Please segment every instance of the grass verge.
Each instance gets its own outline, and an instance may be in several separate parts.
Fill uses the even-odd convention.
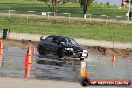
[[[12,32],[30,33],[34,34],[51,35],[62,35],[74,37],[79,38],[91,39],[100,40],[116,41],[127,42],[132,42],[132,29],[131,31],[132,25],[130,24],[129,24],[126,26],[123,25],[125,24],[117,23],[110,23],[107,25],[104,24],[106,23],[101,23],[91,22],[93,23],[87,22],[82,22],[78,21],[69,23],[65,21],[55,20],[50,20],[46,18],[30,18],[27,22],[26,18],[18,17],[13,17],[10,19],[9,19],[6,17],[0,17],[0,30],[2,31],[3,28],[7,28],[11,29]]]
[[[45,11],[43,12],[48,12],[50,11],[48,7],[45,3],[41,2],[37,2],[36,0],[14,0],[16,1],[10,0],[3,0],[1,1],[0,2],[0,12],[9,12],[6,10],[14,9],[12,10],[16,10],[15,13],[27,13],[27,11],[32,11],[32,10],[37,12],[39,13]],[[101,15],[107,15],[113,18],[116,18],[116,16],[122,16],[124,20],[126,16],[127,11],[128,13],[128,8],[123,7],[121,8],[118,6],[104,5],[92,4],[90,8],[88,13],[92,14],[92,17],[99,17],[101,18],[100,14]],[[71,13],[71,16],[78,16],[76,17],[80,16],[78,17],[82,16],[83,11],[82,8],[81,8],[79,3],[75,3],[71,2],[65,4],[59,5],[58,9],[58,13]]]

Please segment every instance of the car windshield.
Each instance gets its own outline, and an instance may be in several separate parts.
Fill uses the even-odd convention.
[[[67,45],[79,45],[74,39],[70,38],[64,38],[60,41],[63,42]]]

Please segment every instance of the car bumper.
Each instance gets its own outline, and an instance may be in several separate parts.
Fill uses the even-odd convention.
[[[65,50],[64,52],[66,56],[72,57],[75,58],[87,58],[88,57],[88,53],[84,52],[76,52],[68,50]]]

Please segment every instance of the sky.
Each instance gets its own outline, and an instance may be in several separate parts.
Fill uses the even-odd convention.
[[[93,0],[95,1],[99,2],[97,3],[103,2],[104,4],[108,2],[112,5],[115,5],[120,6],[121,5],[121,1],[123,0]]]

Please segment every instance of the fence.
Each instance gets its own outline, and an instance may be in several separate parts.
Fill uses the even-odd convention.
[[[91,14],[86,14],[86,16],[85,16],[86,18],[82,18],[84,17],[80,14],[64,13],[57,13],[57,14],[56,16],[52,16],[52,12],[43,12],[31,11],[27,11],[23,12],[15,10],[1,10],[0,12],[0,16],[8,16],[9,20],[11,17],[12,16],[25,17],[27,20],[31,18],[32,17],[42,18],[53,19],[58,19],[62,21],[66,21],[70,22],[75,21],[88,21],[92,22],[90,21],[101,22],[105,22],[107,24],[110,22],[124,23],[126,25],[128,23],[132,23],[132,22],[130,19],[128,22],[128,17],[126,16],[111,16],[103,14],[101,15],[95,14],[97,15],[93,14],[95,15]]]

